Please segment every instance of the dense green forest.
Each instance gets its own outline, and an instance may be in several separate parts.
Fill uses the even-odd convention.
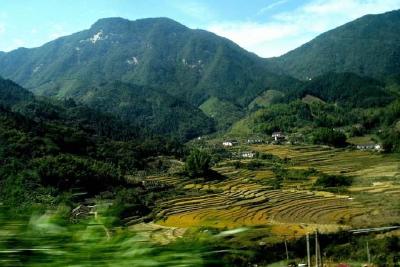
[[[133,172],[146,169],[146,159],[152,156],[163,155],[182,156],[183,150],[182,144],[175,139],[162,138],[147,131],[138,132],[138,129],[110,115],[103,114],[86,107],[78,105],[71,100],[62,102],[56,101],[52,103],[45,99],[37,99],[31,94],[11,81],[1,80],[1,93],[8,98],[2,100],[0,110],[0,202],[7,206],[24,209],[29,209],[32,205],[43,208],[47,208],[63,203],[72,203],[81,201],[82,197],[74,197],[74,193],[81,192],[85,198],[90,197],[111,189],[116,195],[121,189],[123,194],[133,194],[138,202],[144,203],[146,199],[138,197],[141,193],[137,188],[128,185],[124,176]]]

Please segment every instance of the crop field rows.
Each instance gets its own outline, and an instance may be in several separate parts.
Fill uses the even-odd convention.
[[[342,174],[354,176],[365,176],[369,177],[382,176],[392,177],[400,172],[399,159],[383,155],[378,153],[374,153],[365,151],[336,149],[312,146],[286,146],[260,145],[253,148],[260,152],[269,153],[282,158],[289,158],[295,166],[312,167],[329,174]]]
[[[243,168],[235,168],[230,159],[220,163],[213,169],[226,178],[221,180],[183,179],[182,177],[168,176],[159,177],[155,176],[145,178],[153,181],[157,181],[187,190],[197,191],[195,195],[181,196],[170,199],[157,204],[157,217],[156,223],[169,227],[228,227],[280,225],[278,229],[287,227],[298,228],[316,227],[320,229],[337,229],[341,227],[359,227],[363,225],[384,224],[383,214],[392,221],[399,219],[399,208],[395,205],[400,191],[400,186],[397,179],[399,172],[397,159],[374,153],[351,150],[341,150],[315,146],[298,147],[294,146],[272,146],[256,145],[249,148],[254,150],[275,155],[284,158],[291,158],[287,168],[305,170],[309,168],[315,168],[320,171],[329,174],[337,174],[354,177],[354,185],[349,188],[347,193],[340,193],[321,191],[310,191],[313,180],[287,181],[281,189],[274,189],[266,182],[276,177],[269,164],[253,171]],[[242,163],[251,161],[247,159]],[[388,199],[392,203],[386,203]],[[370,216],[376,214],[375,218]]]
[[[211,186],[207,184],[188,184],[187,187],[202,190],[220,190],[216,193],[205,192],[203,196],[178,198],[163,203],[158,214],[160,221],[163,225],[184,227],[208,225],[213,226],[245,226],[264,225],[274,223],[308,223],[312,224],[319,223],[334,224],[347,221],[353,216],[363,213],[364,210],[361,205],[348,199],[330,194],[326,196],[307,191],[298,192],[286,190],[272,190],[268,187],[250,181],[247,177],[253,176],[252,171],[242,170],[236,171],[225,167],[219,169],[220,173],[229,177],[226,181],[215,183]]]

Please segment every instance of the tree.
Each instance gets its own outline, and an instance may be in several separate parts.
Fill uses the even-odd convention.
[[[187,158],[185,164],[185,171],[192,177],[197,177],[202,176],[206,174],[210,171],[211,164],[211,157],[206,151],[197,149],[193,149]]]
[[[111,187],[121,185],[126,185],[119,169],[112,164],[91,159],[87,159],[71,155],[58,155],[57,157],[49,156],[33,160],[33,165],[38,175],[39,175],[41,184],[45,186],[51,186],[63,191],[67,191],[73,188],[79,188],[88,192],[94,194],[104,191]]]
[[[313,143],[316,144],[320,144],[331,145],[335,147],[344,147],[347,145],[346,140],[346,136],[344,133],[327,128],[319,128],[321,129],[316,129],[313,135]]]
[[[348,177],[336,175],[323,175],[319,177],[314,184],[315,186],[328,187],[336,187],[349,186],[352,184],[353,180],[351,177]]]

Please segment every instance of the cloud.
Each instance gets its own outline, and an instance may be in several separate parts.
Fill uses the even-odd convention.
[[[48,35],[49,40],[53,40],[63,36],[67,35],[67,31],[65,29],[63,25],[59,24],[55,24],[51,26],[51,30],[49,36]]]
[[[5,44],[2,44],[0,48],[0,51],[8,52],[16,49],[22,47],[26,47],[27,43],[25,40],[18,38],[13,39],[9,40],[9,43]]]
[[[400,0],[315,0],[293,11],[277,14],[274,19],[284,24],[299,24],[314,32],[321,32],[338,26],[355,19],[367,14],[377,14],[400,8]]]
[[[248,50],[254,52],[263,57],[271,57],[281,55],[301,45],[322,33],[367,14],[376,14],[400,8],[400,0],[313,0],[291,11],[281,12],[270,17],[268,21],[262,22],[237,21],[235,22],[219,22],[211,24],[207,29],[221,36],[227,37]]]
[[[282,25],[278,23],[264,23],[266,24],[251,22],[245,22],[243,23],[240,22],[236,23],[227,23],[211,25],[208,30],[220,35],[228,38],[250,51],[255,52],[260,55],[265,57],[269,57],[281,54],[285,52],[290,48],[292,44],[281,44],[281,40],[285,39],[289,36],[297,35],[300,30],[297,25],[289,24]]]
[[[176,1],[174,4],[175,8],[176,8],[183,13],[193,18],[203,20],[208,20],[213,18],[214,16],[214,11],[210,9],[207,5],[201,2],[195,1],[184,1],[186,2],[180,1]]]
[[[263,8],[258,11],[257,15],[261,15],[270,10],[275,8],[276,7],[286,4],[289,0],[281,0],[270,4]]]

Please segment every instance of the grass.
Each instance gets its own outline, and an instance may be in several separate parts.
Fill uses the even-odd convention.
[[[271,105],[283,97],[284,97],[284,94],[282,92],[274,90],[268,90],[266,91],[256,98],[248,105],[249,110],[251,110],[255,108],[266,107],[270,106]]]
[[[226,129],[236,121],[244,116],[244,112],[242,111],[240,107],[236,106],[230,102],[221,100],[215,97],[211,97],[202,104],[199,108],[208,116],[216,120],[218,129]]]
[[[354,137],[349,138],[348,137],[347,142],[351,144],[356,145],[366,144],[375,143],[375,141],[373,141],[373,136],[367,135],[366,136]]]

